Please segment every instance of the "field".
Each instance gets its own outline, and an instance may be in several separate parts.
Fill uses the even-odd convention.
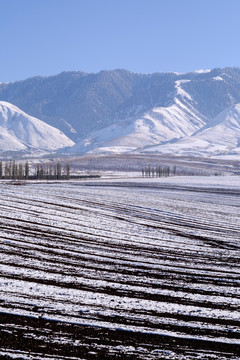
[[[0,359],[144,359],[240,359],[240,353],[240,207],[240,176],[196,176],[164,179],[114,179],[60,182],[29,182],[24,185],[17,186],[4,182],[0,186]]]

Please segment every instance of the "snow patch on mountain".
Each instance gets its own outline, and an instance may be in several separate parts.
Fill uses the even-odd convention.
[[[197,69],[199,70],[195,70],[194,73],[201,74],[209,73],[212,71],[209,69]]]
[[[183,97],[187,98],[187,99],[192,101],[193,100],[189,93],[188,93],[182,89],[181,84],[184,83],[190,82],[192,80],[183,79],[181,80],[175,81],[175,87],[177,95],[179,95]]]
[[[230,156],[235,155],[240,155],[240,103],[224,110],[210,122],[192,136],[170,143],[162,145],[154,146],[144,150],[144,152],[157,152],[167,154],[172,154],[194,156],[220,156],[228,154]]]
[[[222,77],[218,76],[214,77],[213,76],[213,80],[218,81],[224,81],[224,79]]]
[[[0,101],[0,151],[15,151],[35,149],[40,150],[55,150],[66,147],[73,146],[75,143],[59,130],[53,127],[48,125],[42,121],[27,114],[12,104],[4,101]]]

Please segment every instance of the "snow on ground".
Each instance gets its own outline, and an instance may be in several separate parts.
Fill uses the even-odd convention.
[[[143,177],[138,174],[136,176],[136,172],[115,172],[107,171],[102,173],[101,179],[97,181],[94,179],[88,181],[89,184],[93,183],[101,185],[101,183],[123,183],[123,185],[127,185],[130,183],[136,184],[136,188],[140,184],[157,187],[166,186],[186,187],[207,188],[234,189],[240,191],[240,176],[235,175],[213,176],[181,176],[159,177]],[[84,184],[86,182],[83,180]]]
[[[0,298],[1,336],[4,341],[4,346],[0,343],[0,354],[6,354],[12,358],[22,351],[39,358],[91,358],[93,351],[95,360],[117,355],[131,359],[183,359],[208,358],[234,359],[240,351],[240,291],[239,241],[240,231],[239,208],[240,181],[238,176],[216,177],[108,179],[46,183],[29,182],[19,187],[3,181],[0,186]]]
[[[168,178],[162,177],[158,178],[154,177],[147,178],[138,177],[138,179],[132,177],[128,179],[128,183],[130,181],[135,182],[152,183],[160,185],[170,185],[183,186],[190,187],[188,186],[194,187],[192,186],[199,188],[204,187],[211,188],[209,187],[222,188],[226,188],[230,189],[234,188],[240,191],[240,176],[230,175],[224,176],[178,176],[166,177]],[[126,181],[123,176],[121,177],[123,182]],[[119,177],[115,180],[119,182]],[[129,174],[133,176],[134,172]],[[114,181],[112,178],[108,181]]]

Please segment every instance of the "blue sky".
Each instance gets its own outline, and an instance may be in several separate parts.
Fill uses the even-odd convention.
[[[240,66],[240,48],[239,44],[240,26],[239,16],[240,12],[240,0],[82,0],[0,0],[0,42],[1,46],[0,65],[0,82],[20,80],[37,75],[52,75],[64,71],[80,70],[87,72],[97,72],[104,69],[124,68],[134,72],[150,73],[171,71],[184,72],[200,69],[229,66]]]

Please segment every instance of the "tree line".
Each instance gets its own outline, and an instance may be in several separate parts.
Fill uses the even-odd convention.
[[[68,162],[63,168],[62,163],[58,162],[55,164],[46,164],[48,165],[37,164],[35,168],[35,178],[38,179],[47,179],[51,180],[55,179],[60,180],[69,180],[70,178],[70,166]]]
[[[47,164],[39,164],[35,165],[35,169],[30,173],[29,163],[27,160],[24,164],[20,163],[16,163],[15,161],[6,162],[3,164],[0,160],[0,179],[22,180],[35,179],[41,180],[45,179],[50,180],[70,180],[70,167],[69,162],[64,166],[59,162],[52,164],[53,163]]]
[[[163,166],[159,165],[154,167],[151,167],[150,165],[146,166],[148,167],[142,168],[142,177],[167,177],[172,175],[176,175],[177,170],[175,165],[171,168],[168,166]]]

